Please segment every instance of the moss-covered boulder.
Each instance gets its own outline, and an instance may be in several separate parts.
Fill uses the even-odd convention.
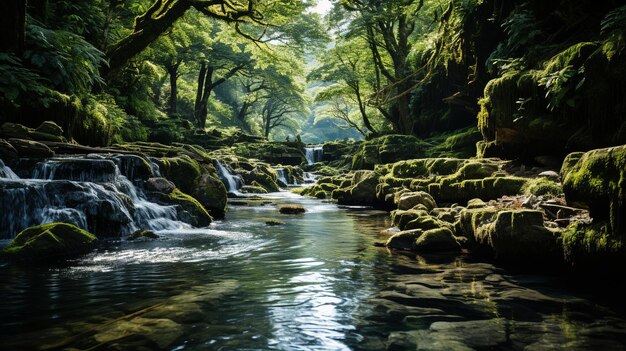
[[[50,223],[29,228],[19,233],[9,245],[4,250],[4,254],[11,259],[27,262],[37,262],[70,258],[87,253],[94,248],[95,243],[97,239],[94,235],[71,224],[61,223]]]
[[[581,264],[586,261],[602,262],[603,257],[608,260],[618,252],[624,252],[623,244],[626,239],[626,145],[617,147],[594,150],[581,155],[576,154],[567,158],[562,169],[563,187],[567,202],[571,205],[588,208],[593,221],[592,225],[576,224],[570,226],[564,235],[564,243],[566,256],[568,260],[576,264],[577,258]]]
[[[416,251],[425,253],[438,252],[457,252],[461,250],[461,246],[449,228],[441,227],[443,228],[437,228],[425,231],[415,242],[414,247]]]
[[[370,206],[375,205],[377,201],[376,190],[379,180],[379,175],[373,171],[356,171],[353,175],[350,181],[351,187],[337,189],[332,192],[332,197],[338,200],[338,203],[344,205],[363,205]]]
[[[421,229],[417,229],[413,230],[402,231],[395,234],[388,239],[385,246],[392,249],[405,250],[411,250],[415,249],[415,243],[418,238],[425,232]]]
[[[227,201],[227,190],[221,180],[207,172],[205,172],[197,179],[191,195],[203,205],[210,213],[213,218],[224,218]]]
[[[150,178],[146,181],[145,186],[146,190],[154,192],[164,193],[165,194],[169,194],[176,188],[175,184],[168,180],[164,178],[156,177],[158,178]]]
[[[298,204],[282,204],[284,205],[280,205],[278,209],[281,214],[302,214],[306,212],[306,210],[302,205]]]
[[[114,158],[122,174],[132,181],[137,180],[146,180],[149,178],[154,177],[154,172],[152,167],[150,163],[146,158],[136,155],[119,155]]]
[[[158,159],[158,162],[161,174],[172,182],[185,193],[192,193],[196,185],[196,181],[201,175],[201,169],[197,161],[186,155],[177,157],[163,158]]]
[[[353,157],[352,169],[368,169],[373,170],[377,164],[381,164],[392,163],[398,161],[419,158],[425,156],[425,151],[428,145],[421,140],[413,136],[405,135],[387,135],[363,142],[359,149]]]
[[[194,226],[207,226],[211,223],[212,218],[204,206],[193,197],[183,192],[180,189],[176,188],[168,194],[156,192],[149,193],[148,195],[151,200],[164,205],[176,205],[177,215],[181,220]]]
[[[408,210],[413,208],[418,205],[423,205],[427,211],[433,210],[437,205],[435,201],[429,193],[423,192],[403,192],[399,197],[397,201],[398,209],[403,210]]]
[[[303,150],[298,143],[261,142],[256,143],[239,143],[233,146],[232,150],[235,155],[246,158],[254,158],[272,164],[292,165],[293,166],[299,165],[306,161]]]
[[[499,212],[492,223],[478,227],[474,234],[475,241],[479,244],[492,250],[495,258],[499,260],[520,262],[533,259],[557,261],[562,258],[562,249],[560,243],[560,232],[546,228],[544,224],[542,211],[526,210],[509,210]]]
[[[16,149],[7,141],[3,139],[0,139],[0,159],[1,159],[7,163],[10,163],[18,159],[18,153]]]

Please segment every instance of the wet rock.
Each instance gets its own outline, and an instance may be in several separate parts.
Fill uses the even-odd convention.
[[[210,213],[213,218],[223,218],[225,214],[225,209],[227,202],[227,191],[224,185],[220,179],[211,175],[207,172],[202,174],[197,180],[195,186],[191,195],[201,203]]]
[[[415,242],[414,249],[419,252],[460,252],[461,246],[454,236],[451,230],[447,228],[435,228],[437,229],[426,230]]]
[[[7,163],[11,163],[17,159],[18,157],[18,153],[16,149],[7,141],[3,139],[0,139],[0,159],[6,162]]]
[[[192,159],[188,155],[178,157],[162,158],[158,160],[159,167],[162,175],[173,183],[185,193],[192,193],[196,185],[196,180],[201,176],[201,170],[198,162]]]
[[[416,229],[414,230],[410,230],[398,232],[388,239],[385,245],[389,248],[393,249],[406,250],[411,250],[415,249],[416,240],[425,232],[421,229]]]
[[[114,158],[117,162],[120,170],[122,174],[132,181],[137,180],[146,180],[154,176],[154,172],[150,163],[145,158],[135,155],[119,155]]]
[[[301,205],[297,204],[285,204],[279,206],[279,212],[282,214],[302,214],[306,212],[305,208]]]
[[[147,239],[156,239],[160,237],[157,234],[150,230],[137,230],[128,237],[127,240],[131,241],[144,238]]]
[[[152,191],[159,192],[165,194],[169,194],[177,187],[172,182],[164,178],[149,178],[146,182],[145,186],[147,191]]]
[[[7,139],[11,138],[22,139],[30,139],[29,132],[30,134],[31,129],[24,126],[20,124],[7,122],[0,125],[0,136]]]
[[[114,182],[117,176],[117,171],[115,163],[111,160],[99,158],[60,158],[47,160],[38,164],[35,170],[35,178],[43,179],[85,181],[104,183],[110,183]]]
[[[268,193],[267,190],[260,186],[249,185],[245,185],[241,188],[241,192],[243,193],[254,194],[266,194]]]
[[[49,158],[54,156],[54,152],[47,146],[41,143],[35,141],[20,139],[12,138],[8,140],[9,142],[17,152],[20,157],[29,158],[27,157],[36,158]]]
[[[64,223],[50,223],[29,228],[19,233],[15,238],[3,251],[5,255],[11,259],[27,262],[35,262],[69,258],[81,255],[92,250],[97,239],[94,235],[73,225]]]
[[[551,260],[559,258],[561,251],[558,238],[561,232],[550,230],[544,226],[542,211],[523,210],[519,211],[500,211],[493,222],[479,227],[474,234],[476,242],[492,249],[497,259],[520,262],[530,258]]]
[[[206,209],[196,199],[189,195],[184,193],[178,189],[174,189],[171,193],[167,195],[169,202],[181,206],[178,211],[179,217],[184,218],[186,222],[196,226],[207,226],[212,222],[212,218]],[[187,214],[192,215],[188,218]],[[180,209],[182,209],[183,213]]]

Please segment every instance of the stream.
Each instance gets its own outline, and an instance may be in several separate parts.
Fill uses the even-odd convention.
[[[620,350],[626,348],[626,319],[607,304],[568,289],[564,282],[551,275],[516,274],[487,263],[476,262],[464,256],[450,257],[393,254],[373,243],[384,239],[378,232],[389,226],[387,213],[365,209],[341,209],[336,205],[281,192],[267,195],[260,201],[233,200],[225,221],[214,222],[209,228],[158,231],[162,238],[154,241],[110,241],[102,243],[94,253],[61,266],[41,267],[0,266],[0,350],[68,349],[119,350],[381,350],[553,350]],[[281,203],[300,203],[308,210],[304,215],[279,215],[276,205]],[[264,223],[268,217],[284,221],[284,225],[269,226]]]

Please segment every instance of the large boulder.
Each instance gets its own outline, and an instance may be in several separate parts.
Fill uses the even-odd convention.
[[[574,224],[564,232],[563,239],[566,259],[574,264],[598,263],[612,259],[616,256],[623,255],[626,236],[626,145],[617,147],[593,150],[584,154],[576,153],[567,157],[560,172],[563,179],[563,188],[568,204],[575,206],[588,208],[593,219],[593,224]]]
[[[18,153],[16,149],[7,141],[3,139],[0,139],[0,159],[6,162],[6,163],[10,163],[18,159]]]
[[[212,218],[205,207],[193,197],[183,192],[180,189],[176,188],[168,194],[154,192],[148,194],[151,200],[155,201],[163,205],[177,205],[176,207],[178,216],[181,220],[194,226],[207,226],[211,223]]]
[[[146,180],[154,176],[154,171],[149,161],[145,158],[140,156],[134,155],[120,155],[114,157],[122,174],[132,181],[137,180]]]
[[[225,209],[227,202],[227,190],[221,180],[208,173],[203,173],[197,181],[191,195],[207,209],[213,218],[223,218],[225,214]]]
[[[425,231],[415,242],[415,250],[419,252],[457,252],[461,250],[461,246],[449,228],[443,228],[443,227]]]
[[[549,229],[544,226],[542,211],[528,210],[508,210],[499,212],[493,222],[479,227],[474,234],[475,239],[478,244],[491,249],[496,259],[504,261],[515,261],[520,262],[526,260],[557,260],[562,259],[562,251],[559,238],[560,232]]]
[[[196,180],[201,176],[201,169],[198,162],[186,155],[178,157],[163,158],[157,159],[162,176],[170,180],[185,193],[192,193],[196,184]]]
[[[69,258],[86,253],[92,250],[97,239],[94,235],[71,224],[61,223],[50,223],[29,228],[19,233],[15,238],[4,250],[5,255],[12,259],[28,262],[36,262],[50,260]]]
[[[145,186],[148,191],[158,192],[166,194],[170,194],[176,187],[172,182],[164,178],[150,178],[146,181]]]
[[[362,205],[371,206],[377,203],[376,189],[379,182],[379,175],[373,171],[358,171],[354,173],[350,182],[351,186],[347,188],[337,189],[332,192],[332,197],[338,200],[338,203],[344,205]]]

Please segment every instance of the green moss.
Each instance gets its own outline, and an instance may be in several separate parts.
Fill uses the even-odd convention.
[[[176,188],[169,194],[167,196],[171,202],[180,205],[182,209],[186,211],[194,217],[198,225],[205,226],[211,223],[212,219],[208,212],[203,205],[191,196],[181,191],[180,189]]]
[[[570,225],[563,233],[562,237],[565,260],[571,264],[583,266],[605,263],[617,258],[623,254],[624,244],[622,240],[612,235],[610,228],[607,222],[602,222],[594,224],[585,224],[576,222]]]
[[[394,163],[398,161],[423,157],[428,146],[425,142],[413,136],[405,135],[386,135],[371,140],[365,141],[353,157],[352,169],[368,169],[372,170],[378,164]]]
[[[302,214],[306,212],[306,210],[302,205],[298,204],[284,204],[279,206],[279,212],[282,214]]]
[[[12,259],[32,261],[41,261],[53,259],[67,258],[85,253],[91,250],[97,239],[94,235],[71,224],[63,223],[50,223],[29,228],[19,233],[15,238],[4,250],[5,254]]]
[[[454,236],[452,231],[449,228],[443,227],[441,228],[437,228],[425,231],[420,237],[416,239],[414,247],[416,251],[423,252],[460,252],[461,246]]]
[[[551,195],[558,196],[563,194],[563,190],[562,185],[556,182],[546,178],[538,178],[527,181],[522,190],[525,195],[533,195],[537,196],[546,195]]]
[[[201,168],[197,162],[186,155],[178,157],[164,158],[159,159],[158,161],[162,175],[166,178],[171,181],[184,192],[188,193],[192,193],[196,184],[196,180],[201,176]]]

